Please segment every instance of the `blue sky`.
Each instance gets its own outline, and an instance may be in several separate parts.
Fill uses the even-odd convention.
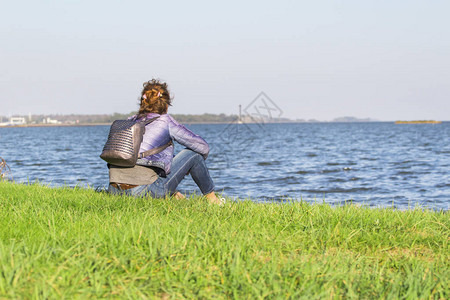
[[[412,119],[450,120],[450,1],[444,1],[163,1],[19,1],[4,1],[0,15],[0,115],[54,113],[99,113],[128,112],[135,110],[142,83],[154,77],[167,81],[175,98],[171,113],[237,113],[239,104],[246,106],[263,90],[282,110],[284,117],[292,118],[328,120],[343,116],[369,117],[381,120]]]

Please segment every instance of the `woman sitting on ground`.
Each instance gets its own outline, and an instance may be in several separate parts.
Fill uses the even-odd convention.
[[[173,196],[177,198],[184,198],[184,195],[177,191],[177,187],[186,175],[190,174],[201,191],[211,203],[222,203],[214,191],[214,184],[206,165],[205,161],[209,153],[209,147],[206,141],[179,123],[166,112],[171,104],[171,98],[166,84],[154,79],[145,83],[141,94],[139,111],[137,116],[139,120],[149,119],[158,117],[156,120],[147,125],[139,153],[164,145],[173,140],[186,147],[174,157],[174,148],[172,144],[159,153],[138,160],[137,166],[129,167],[109,166],[109,173],[110,183],[108,191],[113,194],[123,194],[137,196],[145,196],[158,197]]]

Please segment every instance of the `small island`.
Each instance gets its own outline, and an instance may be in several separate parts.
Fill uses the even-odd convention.
[[[395,124],[441,124],[442,122],[443,121],[429,120],[415,120],[413,121],[395,121]]]

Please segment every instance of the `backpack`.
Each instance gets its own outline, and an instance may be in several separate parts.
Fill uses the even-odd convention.
[[[157,117],[147,120],[138,121],[136,116],[135,118],[126,120],[117,120],[112,123],[107,139],[100,157],[101,158],[110,164],[123,167],[132,167],[136,165],[136,161],[140,158],[159,153],[171,145],[172,145],[172,141],[170,141],[166,144],[141,153],[139,153],[139,149],[142,142],[145,131],[145,126],[157,119]]]

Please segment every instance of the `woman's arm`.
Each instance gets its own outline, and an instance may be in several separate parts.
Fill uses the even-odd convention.
[[[201,137],[197,135],[183,125],[179,123],[168,114],[169,120],[169,132],[172,139],[173,139],[182,145],[202,155],[206,159],[209,153],[210,148],[207,142]]]

